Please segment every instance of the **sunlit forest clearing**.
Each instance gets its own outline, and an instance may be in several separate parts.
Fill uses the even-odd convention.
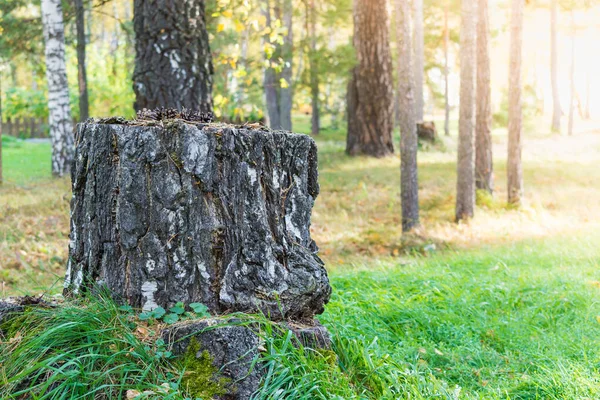
[[[0,399],[238,400],[389,399],[599,399],[600,395],[600,104],[599,2],[595,0],[14,0],[0,2]]]

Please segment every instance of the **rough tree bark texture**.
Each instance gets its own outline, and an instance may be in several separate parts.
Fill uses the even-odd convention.
[[[511,35],[510,39],[509,88],[508,129],[507,179],[507,183],[508,203],[518,205],[521,201],[523,181],[521,159],[522,106],[521,99],[522,34],[524,5],[524,0],[512,0],[511,17]]]
[[[79,104],[80,121],[84,121],[88,119],[89,115],[89,106],[87,84],[86,57],[85,21],[85,12],[83,0],[75,0],[76,18],[77,44],[78,74]]]
[[[133,78],[133,86],[136,97],[134,107],[137,111],[146,108],[151,109],[159,107],[185,108],[207,112],[212,110],[212,76],[213,70],[208,35],[206,29],[204,0],[134,0],[134,23],[136,56]]]
[[[476,184],[476,188],[493,194],[493,162],[491,132],[492,117],[491,98],[490,62],[489,53],[489,29],[488,0],[478,0],[478,7],[477,36],[477,67],[476,126],[475,130],[476,140],[475,176]]]
[[[423,0],[413,0],[413,27],[414,71],[415,104],[416,113],[415,117],[418,122],[423,121],[424,113],[424,96],[423,92],[424,80],[424,37],[423,14]]]
[[[456,221],[473,218],[475,202],[474,167],[475,156],[474,151],[475,94],[476,30],[477,0],[463,0],[461,12],[460,57],[460,100],[459,123],[459,135],[457,169]]]
[[[348,114],[348,132],[346,152],[352,155],[362,154],[381,157],[394,153],[392,136],[393,122],[393,87],[391,58],[389,46],[388,19],[385,0],[354,0],[354,45],[356,52],[357,64],[349,84],[355,86],[348,89],[348,111],[354,110],[353,115]]]
[[[403,232],[409,231],[419,224],[418,184],[417,163],[417,153],[418,147],[417,128],[415,116],[415,105],[414,92],[411,38],[410,31],[410,6],[406,0],[395,0],[398,49],[398,100],[399,104],[398,111],[401,139],[401,191],[402,225]]]
[[[304,319],[322,311],[331,291],[323,264],[316,254],[317,248],[310,236],[311,209],[319,190],[317,179],[317,148],[309,136],[213,124],[195,125],[172,119],[153,126],[116,125],[92,123],[80,124],[77,132],[76,163],[72,174],[71,235],[69,264],[65,285],[65,292],[80,292],[93,283],[103,284],[132,306],[150,310],[159,305],[166,308],[179,301],[205,303],[214,314],[230,311],[262,312],[276,320],[284,318]]]
[[[317,47],[316,18],[315,0],[310,0],[307,4],[307,17],[308,29],[310,37],[310,47],[309,60],[310,76],[311,98],[311,104],[312,108],[311,117],[311,133],[316,136],[320,130],[319,88],[319,79]]]
[[[46,75],[48,83],[48,99],[50,134],[52,145],[52,175],[57,176],[62,176],[69,173],[73,154],[73,133],[65,62],[64,31],[62,8],[60,0],[42,0],[41,5],[43,28],[45,44],[46,70]]]
[[[269,63],[264,72],[264,83],[265,99],[267,110],[267,125],[274,129],[281,129],[281,119],[279,105],[279,91],[280,85],[277,78],[277,73],[275,69],[270,66],[272,57],[265,60]],[[263,7],[263,12],[266,19],[266,27],[272,27],[271,4],[270,0],[265,0]],[[269,34],[266,34],[264,39],[266,43],[270,43]]]
[[[449,91],[449,43],[450,39],[448,22],[449,14],[449,5],[446,1],[444,12],[444,90],[445,112],[444,131],[446,136],[450,136],[450,130],[449,126],[450,118]]]
[[[287,29],[287,34],[283,37],[282,56],[284,63],[282,68],[281,77],[286,83],[285,87],[280,87],[280,109],[281,129],[291,131],[292,127],[291,112],[292,108],[293,94],[292,78],[293,73],[292,69],[293,59],[293,9],[292,0],[283,0],[283,24]]]
[[[557,41],[558,19],[558,0],[551,0],[551,22],[550,26],[551,42],[551,79],[553,103],[552,131],[556,132],[560,132],[560,126],[562,111],[560,102],[560,98],[558,80],[558,45]]]

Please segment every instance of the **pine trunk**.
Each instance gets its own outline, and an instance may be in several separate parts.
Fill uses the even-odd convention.
[[[61,0],[42,0],[41,6],[43,27],[45,43],[46,73],[48,84],[48,99],[50,134],[52,145],[52,175],[61,177],[69,173],[73,154],[73,134],[65,60],[64,29]]]
[[[221,124],[193,124],[170,119],[161,124],[132,122],[119,125],[96,123],[80,123],[77,134],[76,162],[72,180],[71,227],[69,264],[65,282],[65,293],[81,293],[98,285],[108,287],[117,299],[146,310],[160,306],[167,308],[178,302],[199,302],[205,304],[214,315],[232,311],[261,312],[273,319],[306,319],[322,312],[331,292],[325,268],[316,254],[317,248],[310,236],[311,209],[318,194],[317,149],[310,136],[256,129],[237,128]]]
[[[282,59],[284,63],[281,74],[281,79],[286,82],[280,87],[280,110],[281,128],[288,131],[292,131],[292,121],[291,116],[293,97],[292,75],[293,53],[293,9],[292,0],[283,0],[283,24],[287,29],[287,34],[283,37],[284,42],[282,48]]]
[[[320,119],[319,96],[319,75],[318,70],[317,47],[316,17],[315,0],[309,0],[310,3],[308,11],[309,15],[310,53],[309,57],[310,65],[310,76],[311,98],[312,109],[311,126],[311,133],[316,136],[320,131]]]
[[[83,0],[75,0],[77,43],[78,75],[79,101],[79,120],[84,121],[88,119],[89,115],[89,106],[87,84],[86,55],[85,23],[85,10]]]
[[[415,116],[415,107],[412,58],[410,27],[410,7],[407,1],[401,0],[395,0],[396,14],[396,23],[398,47],[398,86],[397,90],[399,106],[398,112],[401,137],[401,196],[402,218],[402,228],[404,232],[409,231],[419,224],[418,182],[417,163],[417,152],[418,148],[417,127]]]
[[[276,70],[271,66],[272,58],[267,58],[268,66],[265,67],[264,76],[264,83],[265,99],[267,111],[267,125],[273,129],[281,129],[281,117],[279,113],[279,84]],[[272,26],[271,4],[270,0],[265,0],[263,12],[266,20],[266,25],[271,28]],[[264,37],[265,43],[270,43],[269,34]]]
[[[136,110],[164,107],[181,109],[183,107],[204,112],[212,111],[212,77],[213,69],[208,34],[206,29],[204,0],[134,0],[134,23],[136,56],[133,78],[133,87],[136,97],[134,106]]]
[[[560,132],[560,127],[562,111],[560,101],[558,78],[558,46],[557,42],[558,16],[558,0],[551,0],[551,25],[550,23],[551,31],[551,78],[553,105],[552,132]]]
[[[416,121],[419,122],[423,121],[424,115],[424,96],[423,92],[424,84],[424,37],[423,14],[423,0],[413,0],[413,25],[414,61],[414,81],[415,95]]]
[[[475,168],[476,188],[493,194],[493,163],[491,129],[492,120],[491,99],[490,62],[489,55],[489,29],[488,0],[479,0],[478,4],[477,39],[477,70],[476,123],[476,155]]]
[[[449,15],[449,4],[446,4],[444,11],[444,89],[445,111],[444,131],[446,136],[450,135],[450,115],[449,92],[449,45],[450,39],[448,21]]]
[[[512,0],[511,23],[509,78],[509,98],[508,121],[508,145],[507,168],[507,182],[508,204],[520,205],[523,189],[523,183],[521,159],[522,108],[521,92],[522,90],[521,75],[522,53],[522,36],[524,4],[524,0]]]
[[[456,220],[458,221],[474,217],[475,196],[474,169],[475,156],[474,147],[475,101],[476,65],[476,11],[477,0],[462,0],[461,16],[462,22],[460,38],[460,100],[459,123],[459,136],[457,166]]]
[[[575,21],[574,12],[575,11],[571,10],[571,27],[572,31],[571,42],[571,55],[570,78],[570,106],[569,111],[568,130],[568,134],[570,137],[573,133],[574,119],[574,113],[576,93],[575,82],[575,32]]]
[[[354,110],[353,115],[348,114],[348,130],[347,153],[351,155],[363,154],[377,157],[381,157],[394,153],[392,136],[393,124],[393,87],[391,58],[389,46],[388,19],[385,0],[354,0],[354,45],[356,53],[357,63],[350,84],[355,86],[349,89],[348,103],[348,110]]]

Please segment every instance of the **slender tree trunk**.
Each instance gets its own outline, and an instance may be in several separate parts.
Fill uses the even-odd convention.
[[[521,94],[522,88],[521,75],[522,53],[522,32],[524,5],[524,0],[512,0],[511,25],[509,79],[509,98],[508,121],[508,151],[507,162],[508,204],[520,205],[523,190],[523,181],[521,159],[522,108]]]
[[[424,38],[423,15],[423,0],[413,0],[413,31],[414,64],[414,77],[416,117],[417,122],[423,121],[424,113],[424,96],[423,92],[424,84]]]
[[[378,157],[382,157],[393,153],[393,147],[392,132],[394,123],[393,112],[393,84],[391,58],[389,45],[388,18],[386,6],[386,0],[354,0],[354,45],[356,53],[357,63],[350,84],[356,86],[348,89],[350,93],[354,93],[353,99],[349,98],[348,132],[347,153],[351,155],[363,154]]]
[[[87,84],[86,57],[85,21],[85,12],[83,0],[75,0],[76,18],[77,42],[78,74],[79,99],[80,121],[84,121],[88,119],[89,115],[89,106]]]
[[[271,65],[272,61],[272,57],[267,59],[269,65],[265,68],[264,77],[264,84],[265,98],[267,110],[267,124],[273,129],[281,129],[281,117],[279,113],[279,90],[280,84],[279,84],[276,70]],[[270,0],[265,0],[263,7],[264,7],[263,12],[266,19],[267,27],[272,27],[271,5]],[[266,43],[270,43],[269,36],[267,33],[264,39]]]
[[[3,131],[2,102],[2,74],[0,69],[0,186],[3,182],[3,178],[2,157],[2,135]]]
[[[444,85],[445,107],[445,116],[444,127],[445,135],[448,136],[450,135],[450,130],[449,126],[450,120],[449,89],[449,40],[450,42],[449,33],[448,21],[449,15],[449,0],[447,0],[444,11]]]
[[[418,142],[416,125],[412,57],[410,26],[410,7],[408,2],[404,0],[395,0],[398,53],[398,83],[397,94],[399,105],[399,121],[401,136],[401,195],[402,217],[402,228],[405,233],[419,224],[418,184],[417,159]]]
[[[571,10],[571,25],[572,30],[571,43],[571,55],[570,78],[570,106],[569,113],[568,130],[568,134],[570,137],[573,133],[574,117],[575,99],[576,95],[575,82],[575,24],[574,10]]]
[[[134,0],[134,29],[136,36],[135,44],[136,50],[135,67],[133,77],[133,86],[136,97],[134,107],[137,111],[146,108],[150,109],[158,107],[185,108],[206,112],[212,111],[212,77],[213,69],[205,18],[205,0],[172,0],[167,2],[156,0]]]
[[[475,199],[474,168],[475,155],[474,144],[475,105],[476,59],[476,12],[477,0],[463,0],[461,13],[460,58],[460,98],[458,155],[457,164],[457,182],[456,221],[472,218],[474,214]]]
[[[285,130],[292,131],[292,125],[291,114],[293,99],[292,73],[293,55],[293,9],[292,0],[283,0],[283,24],[287,29],[287,34],[283,37],[284,42],[282,48],[282,58],[284,63],[281,74],[281,79],[286,82],[280,87],[280,110],[281,128]]]
[[[484,190],[493,194],[493,164],[491,130],[492,117],[491,104],[491,91],[490,70],[489,47],[488,43],[489,39],[489,29],[488,0],[478,0],[477,43],[477,75],[476,122],[476,127],[475,131],[476,139],[476,155],[475,168],[476,188]]]
[[[62,8],[60,0],[42,0],[41,6],[43,27],[45,43],[46,73],[48,84],[48,98],[50,134],[52,145],[52,174],[59,177],[69,173],[73,154],[73,134],[65,60],[64,31]]]
[[[558,0],[551,0],[551,78],[553,105],[552,132],[560,132],[560,126],[562,111],[560,103],[559,87],[558,82],[558,46],[557,42],[558,8]]]
[[[310,78],[312,111],[311,126],[311,133],[314,135],[318,134],[320,130],[319,93],[319,85],[318,66],[317,51],[316,15],[315,0],[308,0],[310,3],[307,11],[309,16],[310,53],[309,57],[310,65]]]

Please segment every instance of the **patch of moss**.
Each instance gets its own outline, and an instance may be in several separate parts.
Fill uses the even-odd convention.
[[[211,399],[215,397],[227,394],[227,385],[230,383],[231,379],[219,376],[219,372],[217,368],[212,365],[212,358],[206,350],[201,352],[199,358],[197,355],[200,350],[200,346],[196,338],[192,338],[183,359],[185,370],[182,380],[182,384],[187,394],[195,398]]]

